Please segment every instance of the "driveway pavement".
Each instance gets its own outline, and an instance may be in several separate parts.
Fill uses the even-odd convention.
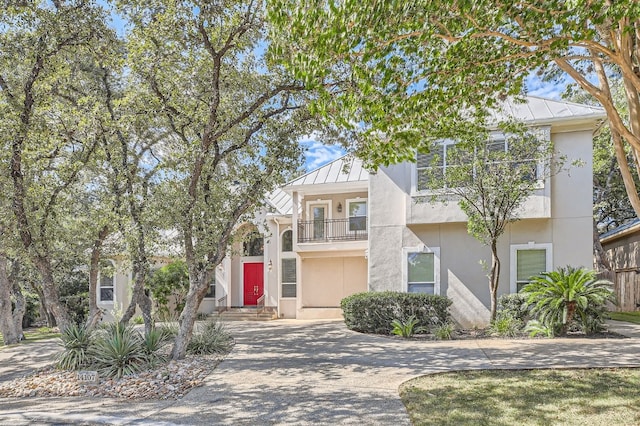
[[[299,321],[280,320],[266,323],[230,322],[229,327],[237,342],[233,351],[207,379],[205,385],[192,391],[180,401],[146,401],[136,402],[107,399],[53,398],[0,399],[0,423],[25,424],[41,423],[128,424],[386,424],[398,425],[409,424],[409,419],[398,395],[398,385],[411,378],[430,373],[466,369],[540,368],[640,366],[640,327],[628,327],[624,332],[635,337],[624,339],[479,340],[438,342],[397,340],[389,338],[363,335],[347,330],[341,321]]]

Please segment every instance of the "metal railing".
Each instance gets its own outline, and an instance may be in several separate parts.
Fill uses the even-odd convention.
[[[216,308],[219,314],[227,310],[228,309],[227,304],[227,296],[225,293],[225,295],[217,299],[217,301]]]
[[[256,303],[257,311],[256,317],[257,316],[262,313],[265,312],[265,295],[263,295],[259,297]]]
[[[367,217],[363,216],[361,217],[354,217],[342,219],[331,219],[303,221],[298,221],[298,243],[311,242],[327,242],[344,241],[367,240],[368,234]]]

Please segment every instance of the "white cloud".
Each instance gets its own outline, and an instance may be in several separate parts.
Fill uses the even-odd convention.
[[[305,147],[305,167],[307,171],[310,171],[320,167],[346,154],[342,146],[332,145],[326,145],[314,139],[312,134],[308,137],[304,137],[299,141]]]

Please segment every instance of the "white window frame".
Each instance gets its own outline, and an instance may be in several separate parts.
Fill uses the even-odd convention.
[[[204,299],[210,300],[214,300],[217,299],[217,290],[216,286],[217,284],[216,273],[214,272],[213,282],[208,286],[210,287],[214,287],[214,295],[213,297],[205,295]]]
[[[531,242],[524,244],[512,244],[510,247],[510,293],[517,293],[517,251],[534,250],[538,250],[542,249],[546,250],[546,256],[545,260],[546,271],[540,271],[543,272],[548,272],[553,271],[553,258],[552,243],[540,243]]]
[[[110,259],[104,259],[109,262],[110,262],[113,268],[112,283],[110,287],[113,291],[113,296],[112,300],[102,300],[101,296],[102,282],[102,275],[101,266],[98,272],[97,289],[96,293],[97,299],[97,303],[115,304],[117,299],[116,286],[116,274],[117,274],[115,262]],[[104,288],[109,288],[108,286]]]
[[[440,247],[432,247],[422,244],[422,245],[411,247],[403,247],[402,263],[403,261],[402,269],[403,291],[408,293],[408,275],[409,266],[408,259],[408,255],[412,253],[432,253],[434,256],[434,295],[440,295]]]
[[[299,289],[298,282],[298,272],[299,266],[296,253],[292,250],[293,251],[282,251],[282,247],[280,243],[279,250],[280,257],[278,260],[278,278],[280,299],[293,300],[297,299]],[[296,263],[296,282],[294,283],[283,283],[282,279],[283,275],[283,271],[282,264],[284,259],[293,259]],[[296,288],[296,297],[283,297],[282,286],[284,284],[290,285],[295,284]],[[292,229],[288,227],[288,228],[283,230],[280,234],[280,242],[282,241],[282,238],[285,232],[292,231]]]
[[[346,199],[345,202],[346,213],[347,225],[347,231],[349,234],[353,234],[357,232],[368,232],[368,215],[369,211],[368,198],[355,198],[353,199]],[[363,230],[351,230],[350,228],[351,220],[350,222],[351,216],[348,215],[350,211],[349,204],[356,202],[364,202],[366,205],[366,209],[367,213],[364,217],[365,217],[366,228]],[[361,217],[363,216],[353,216],[356,217]]]
[[[411,190],[413,195],[431,194],[435,190],[427,189],[418,189],[418,177],[419,173],[418,166],[418,152],[416,152],[415,160],[412,166],[412,185]],[[450,145],[455,145],[460,141],[447,139],[434,143],[436,144],[444,146],[442,163],[443,173],[446,173],[447,165],[447,150]],[[550,141],[550,128],[546,126],[529,129],[533,132],[538,134],[541,140]],[[545,181],[541,178],[544,167],[543,162],[539,162],[536,167],[537,180],[535,188],[538,189],[543,189],[545,185]],[[492,142],[504,141],[505,145],[505,149],[508,149],[507,138],[505,134],[501,132],[492,132],[489,137]],[[441,188],[442,191],[446,191],[446,188]]]

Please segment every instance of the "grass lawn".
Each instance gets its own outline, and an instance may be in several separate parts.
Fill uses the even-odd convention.
[[[457,372],[425,376],[405,382],[400,389],[401,397],[414,425],[549,425],[553,424],[574,425],[623,425],[640,424],[640,369],[591,369],[587,370],[487,370],[471,372]]]
[[[631,312],[609,312],[609,315],[613,320],[629,322],[633,323],[640,324],[640,311],[635,311]]]
[[[24,330],[25,340],[22,341],[21,344],[27,344],[31,342],[48,339],[57,338],[61,336],[59,332],[47,327],[42,327],[35,329],[28,329]],[[0,347],[2,347],[2,334],[0,334]]]

